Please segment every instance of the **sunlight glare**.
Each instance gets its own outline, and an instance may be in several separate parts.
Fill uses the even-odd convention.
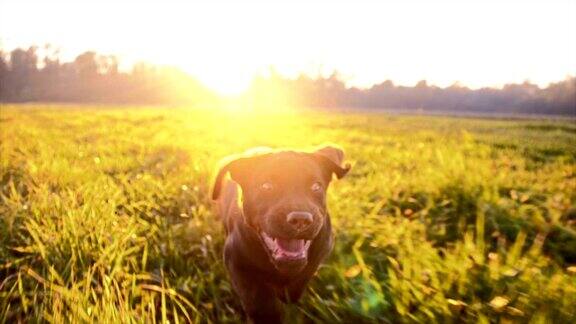
[[[62,60],[71,60],[82,51],[94,50],[104,54],[113,54],[130,63],[145,61],[155,64],[178,66],[221,95],[236,96],[250,87],[253,77],[271,65],[285,76],[294,77],[301,73],[312,75],[337,70],[346,77],[347,85],[366,88],[389,79],[398,85],[412,86],[421,80],[443,87],[459,82],[470,87],[501,86],[507,83],[520,83],[527,79],[541,86],[560,80],[576,72],[576,42],[566,41],[574,38],[576,29],[576,2],[548,1],[515,2],[467,1],[402,1],[380,2],[360,1],[353,7],[350,2],[301,2],[280,3],[258,2],[230,2],[130,1],[114,3],[113,9],[107,5],[91,7],[89,15],[82,1],[60,0],[30,4],[30,0],[3,1],[0,13],[1,46],[10,47],[49,43],[61,48]],[[35,24],[23,24],[8,12],[26,12],[28,20]],[[130,29],[125,25],[128,16],[130,20]],[[35,26],[43,26],[41,35]]]

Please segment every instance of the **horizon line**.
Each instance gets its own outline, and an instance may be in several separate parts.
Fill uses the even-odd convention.
[[[490,85],[478,86],[472,86],[456,79],[448,85],[444,86],[431,82],[425,78],[415,81],[415,83],[399,83],[391,78],[384,78],[368,86],[354,85],[350,85],[341,72],[337,69],[332,69],[326,73],[322,70],[322,66],[320,63],[316,72],[312,73],[306,72],[301,68],[293,77],[278,71],[276,66],[272,64],[260,69],[265,71],[255,71],[251,79],[250,84],[259,78],[269,79],[271,73],[278,75],[285,80],[296,80],[302,77],[307,77],[313,80],[328,79],[335,75],[337,80],[341,81],[344,85],[346,89],[357,89],[363,91],[369,90],[385,83],[390,82],[395,87],[416,88],[420,83],[425,82],[428,88],[448,89],[454,87],[468,89],[473,91],[487,89],[502,90],[505,86],[527,84],[535,86],[539,89],[545,89],[557,83],[572,79],[576,79],[576,73],[567,72],[563,78],[545,83],[534,83],[529,77],[520,82],[516,82],[512,81],[500,84],[495,83]],[[130,74],[138,64],[144,64],[153,68],[168,69],[172,69],[184,74],[205,87],[215,92],[217,91],[201,80],[199,76],[174,63],[170,64],[157,63],[152,60],[134,60],[126,59],[126,56],[121,54],[106,54],[94,49],[79,50],[71,59],[65,60],[60,56],[56,56],[60,64],[73,63],[76,58],[85,53],[92,52],[99,56],[105,56],[117,58],[118,67],[118,72]],[[19,49],[25,51],[31,48],[41,49],[44,48],[53,48],[59,55],[62,47],[47,43],[40,45],[16,46],[11,49],[7,49],[2,46],[2,37],[0,37],[0,50],[1,58],[5,58],[7,63],[10,62],[10,53],[15,50]],[[218,93],[223,97],[235,97],[245,95],[249,88],[235,94],[228,94]],[[38,59],[36,67],[41,70],[44,66],[42,59],[48,56],[36,55]]]

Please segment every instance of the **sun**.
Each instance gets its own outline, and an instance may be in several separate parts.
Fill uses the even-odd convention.
[[[254,77],[254,73],[249,73],[238,71],[226,71],[226,73],[220,73],[212,71],[213,72],[202,74],[196,74],[195,77],[203,84],[211,90],[217,93],[218,95],[226,97],[233,97],[241,95],[248,91]]]
[[[224,54],[232,52],[234,49],[222,44],[218,47],[214,45],[214,52],[194,52],[194,49],[184,45],[180,45],[177,55],[171,55],[168,57],[158,57],[162,60],[174,65],[193,77],[209,89],[220,96],[227,97],[237,97],[247,92],[250,88],[254,79],[262,68],[260,63],[251,52],[237,53],[235,56]]]

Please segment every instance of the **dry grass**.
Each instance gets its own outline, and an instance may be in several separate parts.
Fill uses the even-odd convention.
[[[236,322],[244,316],[230,286],[221,259],[223,232],[211,209],[209,186],[218,159],[254,146],[306,146],[333,141],[344,147],[354,168],[347,178],[334,183],[330,191],[329,204],[338,240],[332,257],[320,270],[301,303],[288,308],[290,322],[484,322],[501,320],[568,323],[576,319],[576,127],[572,122],[472,119],[309,112],[243,116],[209,111],[181,109],[14,106],[0,108],[0,322],[30,321],[67,322]]]

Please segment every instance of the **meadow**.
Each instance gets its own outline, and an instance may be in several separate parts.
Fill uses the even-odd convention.
[[[230,286],[221,257],[224,235],[208,193],[219,159],[255,146],[307,147],[329,142],[342,146],[353,169],[344,179],[332,182],[328,199],[336,237],[335,251],[319,271],[299,304],[288,306],[287,320],[291,323],[326,322],[364,323],[495,322],[567,323],[576,321],[576,124],[571,120],[499,119],[308,111],[249,114],[206,109],[37,105],[1,105],[0,118],[0,322],[126,322],[215,323],[244,321],[242,310]]]

